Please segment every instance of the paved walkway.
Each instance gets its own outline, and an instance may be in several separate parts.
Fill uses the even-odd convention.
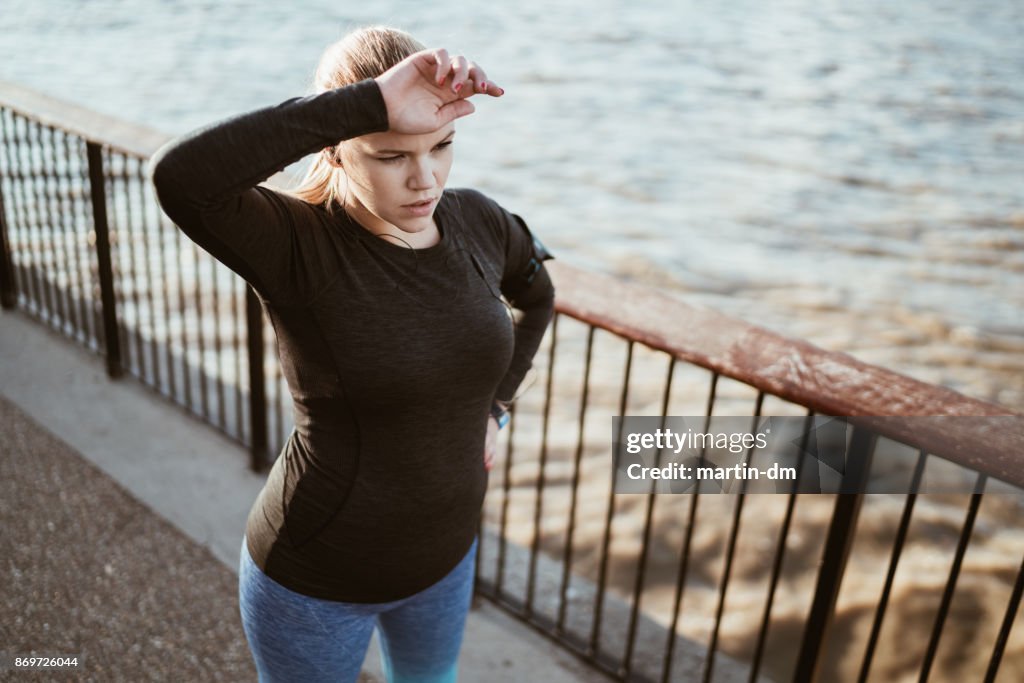
[[[4,587],[0,620],[0,640],[9,654],[79,655],[83,667],[69,680],[254,680],[255,674],[237,617],[237,584],[230,570],[214,559],[210,552],[140,503],[132,495],[11,402],[0,397],[0,522],[4,531],[0,539],[0,582]],[[38,672],[24,677],[46,681],[50,672]]]
[[[45,672],[0,675],[2,680],[123,680],[252,681],[256,678],[237,613],[237,561],[246,514],[262,483],[262,476],[248,471],[246,451],[129,377],[113,383],[106,378],[102,359],[19,312],[2,311],[0,319],[0,539],[0,653],[83,654],[83,669],[66,677]],[[581,683],[607,680],[487,602],[479,602],[470,614],[460,671],[460,681],[496,683]],[[364,681],[381,680],[375,644],[367,658]]]

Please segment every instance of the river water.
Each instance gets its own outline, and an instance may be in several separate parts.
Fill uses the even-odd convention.
[[[449,184],[477,186],[523,216],[560,258],[662,287],[693,303],[711,306],[790,335],[1014,408],[1024,410],[1024,43],[1024,5],[1005,1],[884,3],[759,2],[634,4],[566,0],[544,3],[414,3],[395,0],[362,4],[307,0],[291,3],[6,0],[0,20],[0,77],[174,134],[234,113],[305,93],[321,49],[352,25],[386,23],[407,28],[425,43],[471,54],[508,93],[501,101],[480,102],[477,114],[461,121],[456,166]]]

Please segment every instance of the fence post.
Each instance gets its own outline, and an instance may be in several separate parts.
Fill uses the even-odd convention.
[[[807,620],[793,681],[815,682],[820,668],[822,650],[832,618],[848,557],[853,541],[860,509],[867,481],[876,435],[860,427],[854,428],[846,459],[846,468],[842,480],[840,492],[837,496],[811,608]]]
[[[247,340],[250,391],[249,396],[249,406],[251,430],[251,470],[260,472],[268,463],[268,424],[265,379],[263,362],[264,358],[263,322],[260,303],[252,287],[246,285],[246,306]]]
[[[12,256],[7,233],[6,213],[2,188],[0,186],[0,306],[5,309],[11,309],[15,307],[17,302],[17,293]]]
[[[113,279],[106,200],[103,164],[100,144],[93,142],[87,142],[87,157],[97,254],[101,296],[101,305],[108,376],[112,379],[120,377],[123,372]]]

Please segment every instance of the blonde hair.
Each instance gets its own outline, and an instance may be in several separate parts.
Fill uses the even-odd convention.
[[[328,47],[322,55],[315,72],[313,85],[315,93],[320,93],[379,76],[406,57],[425,48],[408,33],[397,29],[380,26],[371,26],[356,29]],[[316,157],[303,178],[296,187],[288,191],[294,196],[313,205],[322,205],[329,213],[335,203],[341,203],[339,188],[344,179],[344,170],[331,162],[330,156],[334,154],[334,147],[323,149]]]

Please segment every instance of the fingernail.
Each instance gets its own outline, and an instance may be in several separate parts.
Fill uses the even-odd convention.
[[[487,82],[486,81],[481,83],[481,89],[484,91],[486,91],[488,86]]]
[[[459,83],[454,86],[454,91],[457,92],[462,88],[462,83]]]
[[[499,87],[499,91],[498,93],[499,95],[503,95],[505,91],[504,90],[504,89]]]
[[[442,78],[438,80],[438,85],[443,87],[445,80],[446,79]]]

